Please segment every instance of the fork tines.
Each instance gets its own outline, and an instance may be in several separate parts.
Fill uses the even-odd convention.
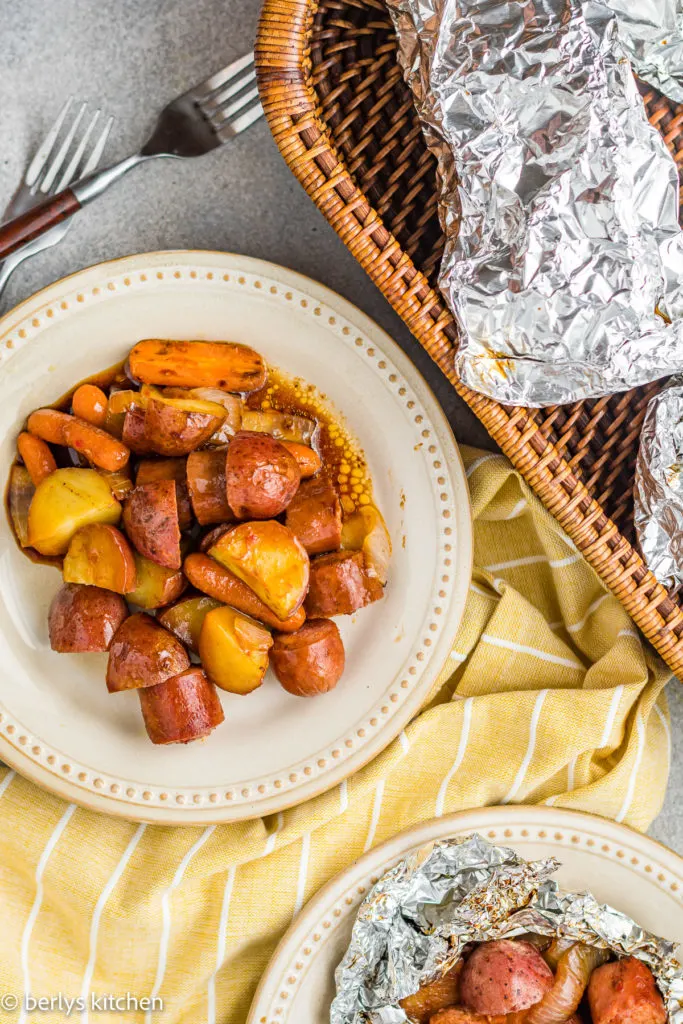
[[[96,168],[102,156],[113,122],[113,117],[107,119],[98,136],[94,136],[101,114],[98,109],[93,113],[78,142],[78,133],[86,113],[87,103],[81,104],[63,136],[62,129],[68,124],[67,119],[75,100],[71,96],[65,103],[37,151],[26,172],[24,183],[35,193],[54,194],[62,190],[73,181],[90,173]],[[87,150],[92,137],[94,141],[92,147]]]
[[[198,86],[193,91],[193,97],[204,115],[222,141],[243,131],[262,116],[263,111],[260,103],[255,71],[253,51],[233,62]]]

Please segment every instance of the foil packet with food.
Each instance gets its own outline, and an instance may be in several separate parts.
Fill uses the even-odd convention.
[[[674,944],[647,932],[636,922],[586,893],[563,892],[552,877],[559,865],[555,859],[527,863],[511,849],[492,845],[478,834],[439,842],[417,851],[384,874],[360,907],[349,947],[336,972],[336,996],[331,1007],[331,1024],[546,1024],[683,1024],[683,970],[674,956]]]
[[[465,384],[505,404],[548,406],[616,392],[666,376],[683,366],[683,236],[678,224],[679,184],[677,169],[659,132],[649,124],[627,54],[639,52],[645,14],[635,0],[612,0],[617,12],[601,0],[387,0],[399,38],[399,60],[414,97],[428,145],[439,160],[439,212],[446,242],[438,282],[458,324],[460,340],[454,367]]]

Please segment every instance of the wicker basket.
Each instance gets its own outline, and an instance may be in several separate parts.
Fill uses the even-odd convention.
[[[683,607],[652,577],[634,546],[632,487],[639,434],[648,400],[658,390],[658,384],[602,399],[541,410],[502,406],[464,387],[452,370],[457,328],[435,284],[444,242],[437,215],[434,159],[426,148],[413,104],[396,62],[396,41],[389,15],[380,0],[264,0],[256,50],[262,100],[273,135],[293,173],[401,317],[616,596],[676,674],[683,678]],[[677,159],[683,160],[683,111],[652,90],[642,91],[651,122],[658,126]]]

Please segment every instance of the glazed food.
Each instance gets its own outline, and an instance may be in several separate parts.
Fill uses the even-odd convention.
[[[55,407],[32,411],[17,439],[17,459],[10,472],[6,505],[18,544],[33,560],[60,567],[64,583],[51,605],[48,624],[51,648],[63,653],[108,652],[106,684],[111,694],[136,689],[147,733],[154,744],[186,743],[208,735],[224,718],[218,690],[244,696],[261,686],[269,665],[287,693],[307,698],[334,689],[346,664],[343,642],[333,616],[350,615],[383,596],[390,550],[388,531],[375,505],[363,456],[311,386],[269,370],[255,350],[234,343],[153,340],[136,343],[124,365],[78,385]]]
[[[553,939],[531,935],[521,939],[500,939],[473,945],[450,972],[402,1000],[400,1005],[408,1018],[416,1024],[574,1024],[664,1024],[668,1017],[652,973],[645,963],[633,956],[614,960],[610,951],[561,938]]]

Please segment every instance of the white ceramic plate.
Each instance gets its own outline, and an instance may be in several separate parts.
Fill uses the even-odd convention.
[[[389,525],[394,551],[386,597],[355,617],[339,620],[348,656],[343,682],[333,693],[309,701],[289,696],[272,677],[249,698],[221,694],[227,721],[203,743],[156,748],[146,738],[135,694],[108,695],[104,682],[106,655],[56,655],[49,648],[45,615],[60,581],[55,570],[32,564],[17,548],[4,515],[0,524],[0,757],[42,785],[76,802],[133,819],[187,824],[234,820],[272,813],[331,788],[381,751],[415,714],[446,659],[463,611],[470,573],[472,540],[467,487],[457,448],[439,406],[415,368],[386,334],[351,304],[314,282],[273,265],[239,256],[205,252],[144,254],[93,267],[49,287],[0,321],[0,471],[5,481],[18,431],[30,410],[56,400],[78,381],[123,359],[135,341],[147,337],[237,340],[253,346],[270,362],[315,384],[344,418],[366,453],[379,506]]]
[[[563,864],[556,877],[564,888],[575,891],[591,890],[596,897],[629,915],[647,929],[679,943],[683,942],[683,859],[648,837],[603,818],[554,808],[514,806],[461,812],[427,822],[401,833],[363,856],[329,883],[310,901],[282,939],[260,984],[246,1024],[329,1024],[329,1009],[334,993],[334,972],[348,946],[355,917],[368,890],[386,870],[414,850],[433,840],[477,832],[496,844],[510,846],[526,859],[554,856]]]

